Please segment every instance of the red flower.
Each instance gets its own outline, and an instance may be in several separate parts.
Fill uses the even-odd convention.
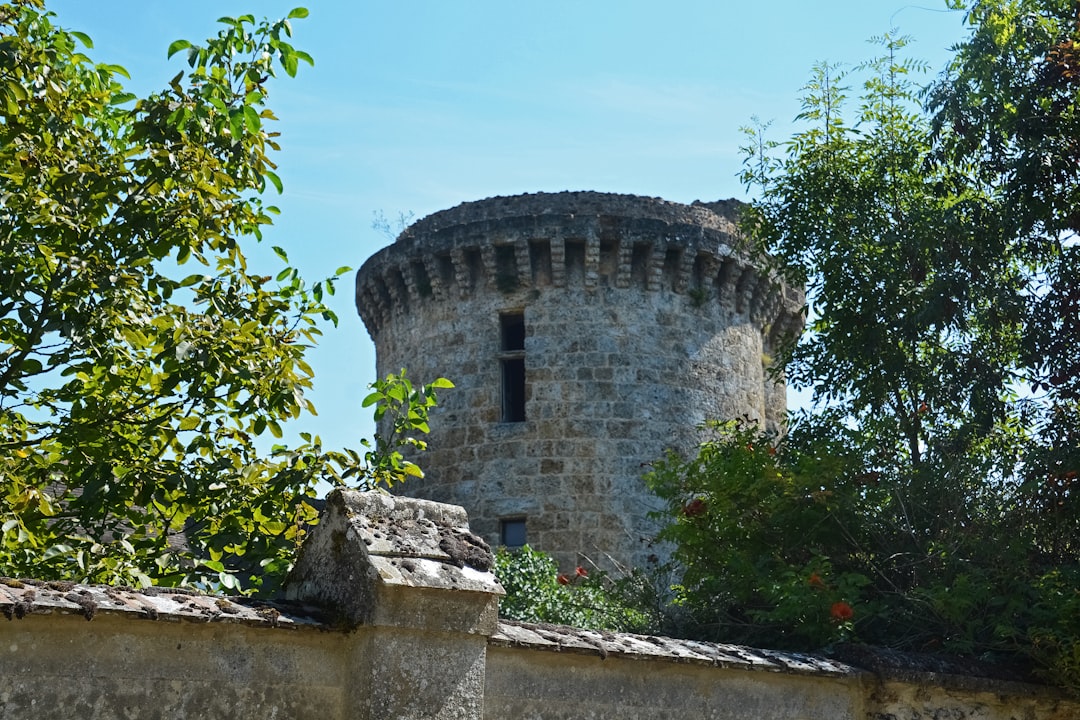
[[[578,577],[587,577],[588,573],[586,569],[581,566],[577,566],[575,572]]]
[[[850,620],[853,618],[854,612],[853,608],[846,602],[841,601],[835,603],[831,606],[830,613],[833,619],[839,622],[845,622]]]
[[[768,454],[771,456],[775,456],[777,453],[777,449],[774,447],[769,447],[768,450]]]
[[[814,588],[818,589],[822,589],[826,587],[825,583],[819,574],[815,572],[810,575],[808,579],[808,585]]]
[[[561,585],[567,585],[570,583],[570,579],[564,574],[559,574],[557,577],[557,582]]]
[[[707,508],[705,501],[700,498],[696,498],[683,507],[683,513],[685,517],[696,517],[702,515],[706,512]]]

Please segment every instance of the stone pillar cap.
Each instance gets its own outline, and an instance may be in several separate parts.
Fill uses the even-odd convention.
[[[399,614],[382,612],[390,593],[410,588],[453,593],[461,600],[463,594],[477,594],[481,605],[504,594],[493,573],[493,556],[486,542],[470,532],[466,511],[458,506],[373,492],[336,489],[330,493],[320,520],[302,547],[301,555],[286,584],[286,596],[290,599],[319,602],[334,608],[346,624],[380,623],[380,618],[392,624],[399,624]]]

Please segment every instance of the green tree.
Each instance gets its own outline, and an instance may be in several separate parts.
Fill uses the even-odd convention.
[[[789,141],[785,158],[770,157],[759,128],[751,131],[744,181],[760,189],[761,197],[751,208],[747,222],[753,252],[775,271],[806,286],[810,305],[809,333],[788,343],[781,358],[791,383],[813,388],[816,401],[838,409],[880,439],[879,464],[908,474],[968,472],[967,464],[986,460],[980,443],[1000,430],[999,420],[1008,407],[1010,383],[1015,379],[1022,314],[1016,297],[1026,282],[1021,267],[997,244],[986,240],[986,228],[995,226],[996,208],[989,199],[970,192],[952,167],[932,165],[929,126],[918,101],[918,88],[910,77],[923,66],[901,58],[906,38],[881,37],[886,54],[860,67],[867,77],[853,123],[847,123],[845,76],[833,66],[819,64],[808,87],[800,118],[810,126]]]
[[[1042,524],[1052,526],[1047,542],[1057,556],[1075,556],[1080,532],[1076,477],[1080,463],[1080,242],[1080,9],[1075,3],[1063,0],[979,0],[968,4],[967,19],[972,29],[944,76],[928,90],[937,163],[963,169],[968,186],[1000,206],[996,222],[981,229],[972,243],[993,246],[1022,270],[1022,282],[1009,301],[1021,310],[1019,379],[1031,390],[1026,419],[1039,429],[1026,449],[1020,510],[1037,516],[1049,510],[1072,523],[1063,534],[1060,520]]]
[[[266,188],[282,189],[270,153],[278,149],[268,97],[271,80],[282,70],[291,77],[312,58],[291,44],[291,21],[308,15],[302,7],[277,22],[222,17],[222,32],[202,45],[177,40],[168,49],[188,62],[163,90],[139,99],[123,89],[124,68],[89,60],[90,38],[58,27],[41,0],[15,0],[0,6],[0,419],[0,574],[146,585],[192,583],[270,590],[291,563],[292,550],[316,515],[310,501],[318,481],[373,483],[411,469],[393,458],[399,438],[387,437],[365,459],[355,452],[325,452],[318,438],[303,434],[301,445],[260,454],[255,438],[266,433],[280,439],[284,422],[314,408],[305,396],[313,374],[303,355],[320,334],[319,321],[337,322],[323,296],[334,292],[334,277],[308,286],[277,247],[283,267],[273,278],[249,268],[242,244],[258,239],[277,209],[261,200]],[[414,389],[402,376],[375,383],[376,400],[396,399],[397,431],[423,432],[432,386]]]
[[[977,243],[994,243],[1023,270],[1024,283],[1019,293],[1023,324],[1020,346],[1021,378],[1030,392],[1019,415],[1033,431],[1025,448],[1011,513],[1020,532],[1031,538],[1033,559],[1039,566],[1075,567],[1080,541],[1080,355],[1080,242],[1080,6],[1067,0],[975,0],[952,4],[966,8],[971,34],[959,47],[947,72],[928,91],[938,163],[963,169],[968,186],[989,197],[1000,207],[998,221],[973,240]],[[1064,614],[1030,630],[1062,680],[1080,688],[1080,631],[1074,594],[1066,590],[1055,603],[1058,607],[1072,597],[1072,621],[1063,623]],[[1061,588],[1057,580],[1039,584],[1044,588]]]
[[[943,115],[931,117],[911,76],[921,65],[902,59],[906,40],[889,35],[879,39],[886,53],[856,69],[865,79],[853,113],[848,103],[847,75],[829,64],[816,67],[799,117],[808,126],[782,147],[766,141],[761,127],[751,130],[744,180],[761,191],[744,222],[751,251],[774,271],[808,287],[809,332],[786,345],[781,364],[793,383],[813,388],[818,411],[796,418],[787,437],[771,438],[746,426],[724,426],[690,461],[672,456],[656,466],[648,481],[668,503],[666,537],[687,569],[680,599],[697,610],[701,626],[714,635],[808,648],[849,637],[915,651],[939,649],[991,657],[1027,657],[1064,684],[1080,689],[1075,590],[1080,511],[1073,487],[1077,469],[1076,405],[1069,398],[1071,377],[1046,377],[1050,365],[1075,359],[1075,335],[1054,285],[1072,248],[1046,220],[1024,224],[1016,218],[1025,190],[1011,189],[1005,159],[1019,162],[1019,144],[998,157],[984,147],[968,151],[943,136]],[[976,9],[968,16],[976,25],[952,72],[963,72],[965,53],[1000,52],[977,48],[989,15]],[[1046,358],[1046,339],[1063,331],[1068,339],[1057,347],[1066,358]],[[1053,388],[1044,397],[1023,392],[1041,381]],[[974,129],[975,138],[992,137],[993,130]],[[1026,4],[986,2],[976,8]],[[1035,65],[1053,56],[1035,51]],[[946,78],[959,92],[964,82]]]

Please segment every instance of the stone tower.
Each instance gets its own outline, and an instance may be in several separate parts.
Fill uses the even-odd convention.
[[[786,388],[767,379],[770,351],[781,335],[802,328],[803,293],[768,279],[735,250],[737,202],[685,205],[653,198],[586,192],[493,197],[433,214],[408,227],[393,244],[372,256],[357,273],[356,304],[376,347],[379,377],[406,367],[415,381],[449,377],[457,387],[443,393],[432,419],[428,453],[420,460],[428,477],[404,484],[403,493],[465,506],[473,529],[494,544],[528,544],[554,554],[564,568],[586,557],[602,565],[645,563],[657,550],[649,546],[654,527],[646,514],[658,504],[641,481],[647,465],[670,447],[690,448],[697,439],[695,428],[704,421],[748,415],[776,428],[786,413]]]

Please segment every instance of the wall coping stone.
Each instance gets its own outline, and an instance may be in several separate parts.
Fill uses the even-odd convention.
[[[861,644],[847,643],[833,647],[827,655],[771,650],[731,644],[579,629],[567,626],[501,620],[497,631],[489,640],[489,646],[597,656],[601,658],[620,657],[631,660],[658,661],[752,671],[934,686],[949,690],[984,692],[1021,697],[1072,699],[1064,690],[1041,683],[1022,668],[991,663],[955,656],[905,652]]]
[[[861,675],[859,668],[825,657],[808,654],[766,650],[737,645],[622,633],[603,632],[556,625],[525,623],[504,620],[489,641],[489,645],[597,655],[603,659],[614,656],[640,660],[658,660],[737,669],[812,675],[848,677]]]
[[[8,619],[22,619],[29,615],[81,615],[90,621],[99,615],[116,615],[123,618],[202,623],[228,623],[271,628],[323,628],[327,626],[328,615],[323,609],[307,603],[269,602],[241,597],[214,596],[183,588],[156,587],[141,589],[82,584],[70,582],[51,582],[0,577],[0,613]]]

